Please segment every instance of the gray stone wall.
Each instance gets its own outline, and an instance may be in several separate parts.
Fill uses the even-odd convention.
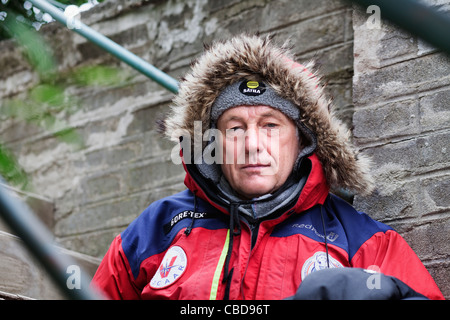
[[[390,225],[400,232],[415,251],[433,276],[446,297],[450,296],[450,149],[450,58],[424,42],[383,20],[377,29],[367,24],[368,14],[362,10],[356,10],[354,16],[355,46],[353,89],[353,98],[355,109],[353,120],[355,141],[363,152],[371,156],[374,162],[373,170],[377,183],[377,189],[371,197],[356,197],[354,204],[360,209],[369,213],[373,217]],[[446,10],[450,1],[426,1],[433,6],[439,4],[441,10]]]
[[[296,1],[274,0],[197,0],[151,1],[135,0],[108,0],[81,16],[82,21],[176,78],[188,71],[190,62],[202,52],[203,44],[245,31],[275,34],[275,41],[291,40],[297,58],[301,63],[315,59],[327,84],[328,93],[333,97],[340,117],[354,129],[355,142],[375,160],[375,172],[379,185],[375,194],[366,198],[355,197],[355,205],[375,218],[391,224],[401,232],[423,260],[446,295],[450,296],[448,279],[449,253],[448,151],[448,71],[450,65],[444,56],[420,41],[385,23],[377,30],[365,28],[364,24],[369,15],[363,11],[356,14],[346,1],[306,0]],[[17,155],[21,164],[33,179],[34,191],[54,203],[53,231],[57,242],[68,249],[101,258],[115,235],[119,233],[153,201],[184,189],[184,170],[171,162],[170,155],[173,145],[161,139],[155,132],[155,119],[166,110],[173,95],[84,39],[55,22],[40,30],[54,52],[62,77],[67,76],[65,93],[80,100],[79,107],[74,114],[57,114],[80,132],[85,144],[84,148],[76,149],[38,128],[11,120],[1,121],[0,136]],[[39,77],[20,55],[20,51],[12,41],[3,41],[0,47],[0,99],[24,98],[28,90],[38,85]],[[109,86],[81,86],[70,82],[70,73],[89,65],[103,65],[116,67],[123,71],[123,81]]]
[[[61,73],[71,72],[86,65],[106,65],[121,68],[126,74],[126,81],[112,86],[67,86],[66,93],[81,100],[79,111],[65,118],[83,137],[86,146],[79,151],[46,133],[14,121],[3,123],[1,129],[2,139],[15,150],[22,165],[32,177],[36,193],[52,200],[55,204],[54,231],[57,241],[68,248],[98,257],[105,253],[113,237],[126,227],[142,210],[155,200],[183,189],[184,170],[171,162],[170,155],[173,145],[163,140],[155,133],[155,119],[166,111],[173,95],[76,34],[55,23],[43,28],[42,33],[55,53]],[[329,90],[335,97],[341,113],[350,123],[352,110],[351,89],[353,33],[352,28],[352,10],[342,1],[303,1],[301,6],[295,1],[107,1],[81,16],[82,21],[159,68],[177,78],[188,70],[190,62],[202,52],[204,43],[245,31],[275,34],[278,41],[283,42],[290,37],[295,53],[301,62],[316,58],[329,84]],[[1,92],[4,98],[18,97],[37,84],[38,77],[20,57],[18,49],[8,40],[5,45],[13,50],[1,50],[0,59],[2,66],[10,66],[1,73],[2,80],[8,84]],[[18,62],[13,65],[7,63],[12,59]]]

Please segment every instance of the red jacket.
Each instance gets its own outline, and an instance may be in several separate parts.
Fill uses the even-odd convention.
[[[400,235],[391,228],[356,210],[346,202],[329,193],[321,165],[316,156],[312,155],[305,161],[310,171],[306,182],[296,202],[284,208],[281,213],[263,220],[250,222],[243,217],[230,215],[229,210],[218,204],[211,193],[201,187],[201,181],[196,181],[189,169],[185,180],[188,190],[154,202],[124,231],[114,239],[92,281],[111,299],[224,299],[281,299],[294,295],[303,278],[313,272],[328,267],[351,267],[376,269],[385,274],[396,277],[418,292],[432,299],[444,299],[432,278],[414,252]],[[230,218],[235,220],[230,230]]]

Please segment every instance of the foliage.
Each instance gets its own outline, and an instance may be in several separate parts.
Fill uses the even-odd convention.
[[[52,21],[51,16],[43,12],[39,9],[33,6],[32,3],[26,0],[0,0],[0,22],[7,18],[7,16],[11,14],[22,23],[37,30],[44,24]],[[88,3],[96,4],[104,0],[46,0],[58,8],[63,9],[69,5],[74,5],[79,7]],[[10,37],[10,34],[9,34],[0,28],[0,40],[5,39]]]
[[[39,83],[27,91],[25,97],[18,98],[14,97],[1,101],[0,110],[0,119],[13,119],[37,126],[52,134],[55,138],[72,145],[76,148],[83,148],[82,138],[75,129],[70,127],[64,119],[78,110],[80,104],[77,98],[69,94],[67,88],[71,86],[110,86],[119,84],[126,80],[127,75],[116,68],[105,66],[87,66],[78,68],[62,74],[57,71],[57,67],[51,49],[37,31],[28,24],[18,19],[19,15],[7,7],[8,13],[0,22],[0,28],[20,46],[25,57],[39,76]],[[2,142],[0,136],[0,175],[13,185],[25,189],[30,187],[29,179],[23,168],[21,168],[13,154]],[[66,0],[60,2],[71,3],[84,3],[84,0]],[[11,0],[7,4],[15,3]],[[0,0],[2,4],[6,0]]]
[[[0,173],[3,178],[7,181],[14,185],[19,187],[25,190],[29,188],[29,180],[27,175],[24,170],[20,166],[11,151],[1,144],[0,145]]]

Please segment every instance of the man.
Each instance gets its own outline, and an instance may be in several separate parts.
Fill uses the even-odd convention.
[[[375,270],[400,280],[413,290],[433,299],[441,299],[442,295],[430,275],[407,243],[391,228],[370,218],[329,192],[330,188],[347,190],[367,194],[373,187],[366,158],[356,152],[350,144],[348,131],[333,115],[330,101],[325,98],[317,77],[305,67],[294,62],[286,48],[274,46],[269,38],[263,39],[256,36],[241,35],[226,41],[216,43],[203,54],[182,81],[170,115],[163,123],[162,130],[168,137],[180,142],[183,164],[186,171],[185,183],[188,189],[153,203],[124,231],[116,237],[92,281],[112,299],[282,299],[294,296],[305,277],[322,269],[352,267]]]

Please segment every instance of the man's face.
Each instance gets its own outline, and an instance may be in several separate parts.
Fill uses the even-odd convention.
[[[223,136],[223,163],[221,167],[225,177],[233,189],[244,199],[252,199],[275,191],[284,184],[291,172],[300,150],[296,126],[292,120],[279,111],[268,106],[238,106],[227,110],[218,118],[217,126]]]

